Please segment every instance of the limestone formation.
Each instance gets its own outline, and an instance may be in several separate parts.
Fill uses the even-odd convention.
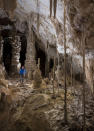
[[[0,78],[3,79],[5,78],[5,73],[6,75],[5,69],[0,63]]]
[[[20,62],[19,63],[20,55],[21,46],[20,37],[18,36],[16,36],[14,41],[12,43],[12,48],[13,46],[12,50],[12,54],[11,67],[12,72],[15,74],[16,73],[17,75],[19,71],[17,69],[18,66]]]
[[[2,8],[9,12],[9,14],[11,18],[13,17],[13,11],[15,10],[16,6],[16,0],[0,0],[0,8]],[[12,17],[11,17],[11,16],[12,16]]]
[[[84,130],[90,131],[94,131],[94,42],[94,0],[0,0],[0,131],[66,131],[80,131]],[[26,77],[24,77],[24,82],[22,86],[20,83],[19,70],[23,65],[26,70]],[[68,120],[66,123],[64,120],[65,113],[68,109]],[[53,94],[55,95],[55,99],[52,99]],[[66,76],[66,79],[63,77]]]
[[[39,69],[36,69],[34,72],[33,76],[34,82],[34,88],[40,88],[42,83],[42,78],[41,73]]]

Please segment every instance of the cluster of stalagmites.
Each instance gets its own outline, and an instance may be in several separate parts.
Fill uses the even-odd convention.
[[[65,125],[63,122],[64,104],[64,100],[63,102],[64,96],[64,88],[59,88],[60,92],[59,93],[59,98],[57,95],[55,99],[52,99],[52,95],[53,91],[52,87],[53,83],[49,82],[48,78],[42,79],[41,72],[38,68],[34,71],[33,76],[33,80],[31,83],[31,86],[33,81],[33,85],[32,87],[26,87],[28,86],[23,87],[23,86],[18,88],[20,89],[16,92],[19,94],[16,99],[18,100],[14,103],[12,103],[13,105],[15,104],[18,106],[13,107],[11,111],[15,111],[14,114],[9,113],[11,114],[10,118],[13,119],[13,125],[15,127],[10,127],[11,129],[10,131],[15,128],[15,130],[19,131],[24,130],[22,131],[26,131],[26,129],[37,131],[40,129],[42,130],[47,129],[47,131],[55,131],[53,130],[59,131],[63,131],[61,130],[68,131],[72,131],[76,130],[80,131],[81,129],[80,125],[78,122],[79,120],[81,124],[80,116],[81,118],[83,114],[82,115],[79,108],[78,113],[79,118],[76,118],[77,120],[75,123],[75,117],[77,117],[76,110],[79,106],[77,108],[76,106],[78,99],[79,90],[76,90],[75,88],[74,96],[73,96],[70,88],[68,88],[68,108],[70,116],[68,119],[69,119],[69,125],[65,126]],[[0,95],[0,113],[4,114],[10,107],[9,97],[3,92]],[[93,117],[90,115],[93,115],[92,109],[89,108],[89,105],[87,105],[88,111],[87,110],[87,115],[88,123],[91,118],[93,123]],[[43,84],[43,80],[48,88],[49,85],[49,92],[47,88],[46,87],[44,92]],[[87,127],[91,130],[89,131],[93,131],[93,126],[88,124]],[[30,91],[31,88],[34,89],[32,90],[29,96],[26,92]],[[55,94],[57,94],[57,87],[55,84]],[[43,91],[41,92],[39,92],[39,90],[42,86]],[[91,106],[93,106],[93,102],[90,101]],[[3,120],[1,117],[0,122],[4,120],[5,118],[5,116]],[[73,102],[72,99],[74,99],[74,104],[71,102]],[[24,96],[27,94],[27,97]],[[57,72],[57,76],[59,75]],[[81,101],[80,97],[79,100],[80,101]],[[6,113],[6,117],[8,117],[7,115]],[[18,87],[14,88],[17,89]],[[6,81],[5,78],[4,81]],[[87,96],[88,98],[90,97],[88,96]],[[13,88],[15,87],[10,87]],[[37,89],[37,93],[36,91]],[[14,120],[15,118],[15,122]]]

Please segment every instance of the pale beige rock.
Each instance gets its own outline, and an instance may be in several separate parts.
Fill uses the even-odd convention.
[[[39,69],[36,69],[34,72],[33,76],[34,82],[34,87],[36,88],[40,88],[42,82],[42,78],[41,73]]]
[[[9,81],[8,83],[8,81],[4,79],[0,79],[0,85],[1,85],[8,88]]]
[[[9,11],[13,11],[16,7],[16,0],[0,0],[0,8],[3,8]]]

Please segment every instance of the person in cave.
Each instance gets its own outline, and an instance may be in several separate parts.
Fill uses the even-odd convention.
[[[23,65],[20,69],[19,73],[20,75],[20,80],[21,84],[23,84],[26,73],[26,71]]]

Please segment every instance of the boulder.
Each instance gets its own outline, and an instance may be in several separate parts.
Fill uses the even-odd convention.
[[[47,107],[49,104],[49,96],[40,94],[36,95],[35,95],[31,97],[28,99],[22,112],[17,119],[14,120],[16,120],[14,125],[14,129],[16,128],[17,131],[27,131],[25,130],[32,131],[52,131],[51,127],[50,126],[49,122],[46,117],[46,113],[43,111],[42,110],[46,108],[47,108]],[[42,111],[39,111],[40,110]]]

